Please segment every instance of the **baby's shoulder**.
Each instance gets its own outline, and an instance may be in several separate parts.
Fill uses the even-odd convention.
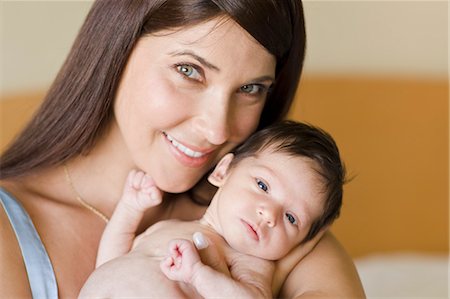
[[[242,253],[233,249],[226,251],[226,258],[231,270],[236,269],[242,269],[242,268],[255,270],[258,272],[268,272],[272,273],[275,269],[275,265],[274,261],[264,259],[247,254]]]
[[[150,248],[162,247],[166,250],[170,241],[173,239],[187,239],[191,240],[193,233],[201,229],[201,225],[196,221],[184,221],[172,219],[160,221],[154,224],[136,238],[133,245],[133,248],[143,247]]]
[[[186,221],[182,221],[175,219],[168,219],[166,220],[162,220],[157,222],[149,227],[143,234],[149,234],[153,232],[154,231],[164,230],[174,226],[178,226],[185,222]]]
[[[156,223],[149,227],[143,234],[148,235],[156,233],[160,234],[167,234],[172,236],[175,235],[180,235],[179,238],[185,233],[195,232],[195,230],[200,228],[201,226],[198,221],[184,221],[176,219],[169,219],[167,220],[163,220]]]

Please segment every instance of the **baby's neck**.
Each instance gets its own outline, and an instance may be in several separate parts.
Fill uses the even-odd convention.
[[[205,226],[209,229],[213,230],[217,235],[223,236],[223,231],[220,224],[221,223],[218,223],[219,216],[218,218],[217,199],[216,201],[214,197],[202,217],[199,221],[200,224]]]
[[[208,230],[212,230],[213,231],[217,234],[221,235],[218,230],[215,222],[213,217],[208,212],[209,209],[207,209],[206,213],[198,220],[199,224],[206,227]]]

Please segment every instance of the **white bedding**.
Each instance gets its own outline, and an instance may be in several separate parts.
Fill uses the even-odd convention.
[[[449,298],[449,280],[448,255],[424,255],[409,253],[396,254],[374,255],[361,258],[355,259],[355,263],[361,278],[366,294],[368,298]]]

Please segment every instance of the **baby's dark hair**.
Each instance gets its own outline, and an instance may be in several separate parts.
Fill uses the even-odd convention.
[[[341,160],[338,148],[331,135],[321,129],[311,125],[294,121],[287,120],[281,121],[255,133],[234,151],[235,157],[232,162],[231,166],[236,165],[240,161],[248,157],[254,156],[268,149],[294,156],[306,157],[314,161],[317,166],[315,170],[321,176],[324,188],[325,198],[322,214],[312,222],[310,230],[302,242],[303,243],[310,240],[317,235],[320,230],[326,226],[332,224],[335,219],[339,217],[342,204],[343,188],[345,181],[346,172],[344,164]]]

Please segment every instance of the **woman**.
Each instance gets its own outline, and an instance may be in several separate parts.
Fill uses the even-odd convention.
[[[169,218],[194,219],[203,214],[205,207],[197,203],[207,203],[212,196],[202,178],[221,157],[248,137],[252,132],[284,117],[292,101],[302,68],[305,38],[301,1],[207,0],[161,0],[145,1],[123,0],[95,2],[64,65],[51,88],[42,106],[30,123],[1,157],[2,198],[4,209],[0,209],[1,228],[0,255],[2,267],[0,293],[5,296],[75,297],[89,274],[93,271],[98,243],[105,224],[121,194],[122,183],[130,169],[138,168],[150,174],[159,188],[165,192],[163,203],[146,213],[140,231],[160,220]],[[295,251],[278,265],[273,287],[274,292],[289,297],[312,294],[354,296],[363,294],[352,263],[329,234],[325,234],[314,250],[298,263],[307,252]],[[21,218],[32,220],[32,226],[21,227]],[[28,215],[15,205],[19,201]],[[41,239],[33,235],[33,224]],[[315,246],[316,238],[309,247]]]

